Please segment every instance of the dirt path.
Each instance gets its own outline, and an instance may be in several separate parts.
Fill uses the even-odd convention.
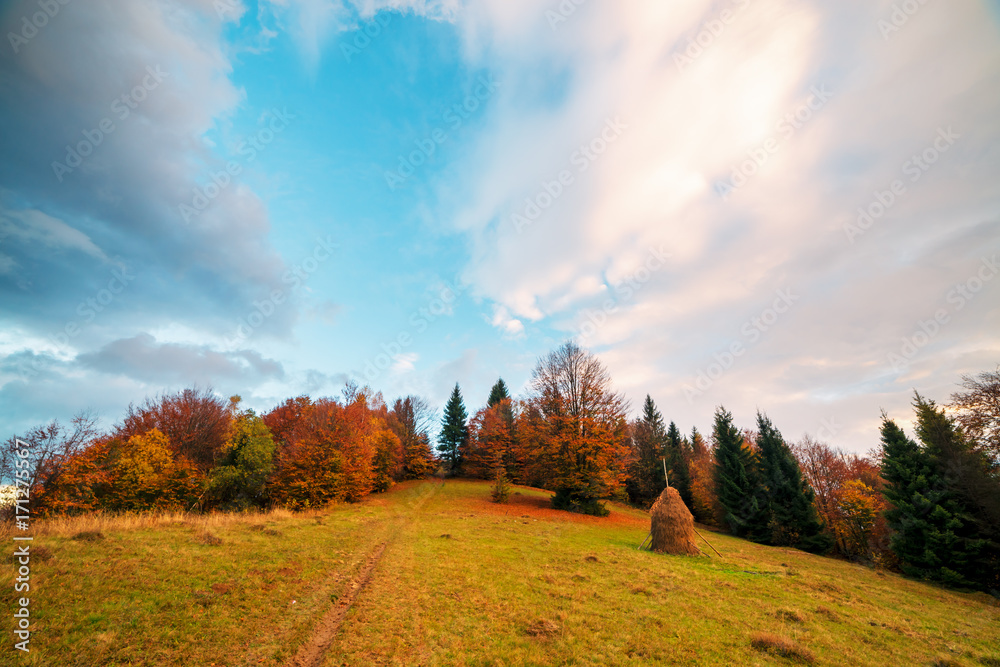
[[[289,667],[320,667],[324,656],[337,634],[344,619],[358,596],[368,584],[388,544],[383,542],[369,555],[365,564],[358,576],[347,586],[346,592],[323,617],[317,625],[308,641],[301,647],[295,657],[288,663]]]
[[[422,508],[427,501],[443,486],[443,482],[429,482],[421,486],[421,491],[418,497],[408,502],[405,511],[397,511],[393,519],[396,525],[388,541],[379,544],[368,557],[360,572],[348,585],[344,594],[330,609],[317,624],[308,640],[302,645],[294,657],[287,663],[287,667],[320,667],[324,657],[334,640],[346,616],[356,599],[364,590],[373,577],[376,568],[390,542],[394,539],[401,526]]]

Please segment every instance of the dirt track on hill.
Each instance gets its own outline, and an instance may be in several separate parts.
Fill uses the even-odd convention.
[[[398,512],[395,518],[397,525],[389,540],[379,544],[367,558],[359,573],[345,588],[341,596],[317,624],[309,638],[300,648],[293,658],[287,663],[287,667],[320,667],[326,653],[335,639],[346,616],[356,600],[365,589],[373,577],[376,568],[389,544],[398,532],[399,526],[422,508],[426,502],[444,483],[432,483],[421,485],[425,491],[417,498],[406,504],[407,511]]]
[[[294,658],[288,663],[289,667],[319,667],[327,650],[336,636],[348,612],[356,599],[368,584],[388,544],[387,542],[379,545],[368,557],[364,566],[359,574],[346,588],[346,592],[323,617],[314,630],[310,638],[300,649]]]

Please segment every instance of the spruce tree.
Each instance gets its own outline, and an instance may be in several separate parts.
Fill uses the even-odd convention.
[[[468,416],[461,393],[459,385],[457,383],[446,405],[437,449],[448,466],[450,474],[458,474],[461,464],[461,459],[469,438],[469,434],[467,420]]]
[[[685,441],[682,437],[676,424],[671,420],[666,433],[666,460],[670,473],[669,482],[679,493],[686,506],[690,509],[693,505],[691,490],[691,477],[689,463],[689,454],[686,450]]]
[[[511,399],[506,384],[501,377],[493,386],[489,395],[487,406],[491,408],[502,402],[504,400]]]
[[[632,424],[632,437],[633,461],[630,468],[628,481],[626,488],[632,502],[637,505],[647,507],[657,498],[666,486],[664,475],[664,464],[666,435],[662,416],[651,397],[647,394],[643,407],[643,415]]]
[[[766,532],[768,544],[791,546],[818,553],[828,551],[832,546],[832,539],[823,532],[814,504],[814,492],[802,475],[798,462],[779,432],[765,415],[758,413],[758,430],[757,441],[761,480],[764,486],[768,519]]]
[[[715,477],[717,497],[724,511],[724,521],[734,535],[751,539],[761,539],[766,535],[767,515],[757,468],[756,456],[749,448],[744,446],[743,436],[734,425],[731,413],[720,407],[716,411],[713,429],[716,465]]]
[[[930,453],[908,437],[893,421],[883,414],[883,423],[881,431],[882,449],[882,475],[886,482],[883,493],[892,506],[885,514],[889,526],[894,532],[890,544],[906,575],[957,585],[968,584],[967,580],[961,573],[968,569],[968,548],[961,536],[965,525],[957,513],[958,507],[946,488],[945,482]]]
[[[914,403],[917,415],[916,433],[933,465],[940,473],[944,483],[955,503],[957,515],[964,525],[955,531],[960,541],[960,549],[968,559],[965,569],[958,571],[975,586],[987,590],[1000,590],[1000,480],[996,473],[996,466],[983,451],[975,448],[951,419],[932,401],[926,400],[917,393]]]

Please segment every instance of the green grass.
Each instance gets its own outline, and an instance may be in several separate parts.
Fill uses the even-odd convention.
[[[579,517],[544,509],[546,493],[514,486],[510,505],[491,504],[487,482],[437,481],[401,485],[386,495],[304,516],[279,514],[101,529],[105,539],[75,541],[67,530],[35,539],[54,553],[51,560],[32,564],[34,629],[31,655],[13,657],[9,642],[0,652],[0,663],[44,665],[284,665],[379,543],[390,542],[369,586],[360,594],[329,650],[324,665],[573,665],[732,664],[927,665],[946,660],[965,665],[1000,664],[1000,605],[987,595],[959,593],[794,550],[764,547],[715,533],[706,534],[724,558],[664,556],[635,550],[649,529],[646,513],[615,505],[609,518]],[[8,609],[13,604],[12,577],[6,574],[1,589]],[[215,547],[200,539],[206,530],[223,541]]]

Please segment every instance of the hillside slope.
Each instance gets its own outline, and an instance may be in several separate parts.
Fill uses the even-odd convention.
[[[663,556],[635,549],[649,530],[646,514],[617,505],[609,518],[581,517],[549,509],[545,492],[517,487],[509,505],[492,504],[485,482],[435,481],[404,484],[362,503],[309,513],[199,519],[173,518],[122,525],[49,524],[34,543],[51,551],[51,559],[32,563],[32,652],[15,663],[42,665],[282,665],[291,663],[305,646],[321,647],[308,655],[323,665],[505,665],[790,664],[918,665],[946,659],[960,665],[1000,665],[1000,605],[990,596],[957,593],[794,550],[764,547],[718,534],[707,535],[724,558]],[[11,567],[1,583],[5,605],[14,606]],[[15,664],[9,644],[0,653],[0,664]],[[72,537],[88,527],[103,535]],[[791,658],[775,655],[784,641]]]

